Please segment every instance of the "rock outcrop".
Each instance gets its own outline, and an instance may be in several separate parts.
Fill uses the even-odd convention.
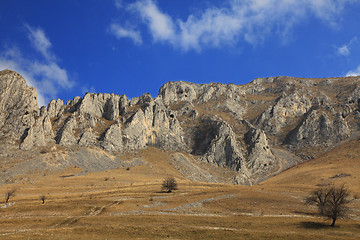
[[[179,81],[181,82],[169,82],[160,88],[159,93],[165,104],[169,104],[174,103],[178,101],[187,101],[191,102],[196,99],[197,95],[195,89],[194,90],[195,84],[186,82]]]
[[[267,137],[264,131],[252,127],[246,135],[246,140],[248,144],[248,149],[247,168],[254,180],[260,180],[262,176],[266,176],[269,172],[275,168],[276,159],[272,152],[271,148],[268,142]]]
[[[2,140],[9,143],[14,143],[23,138],[29,130],[35,123],[35,119],[39,114],[39,109],[37,99],[37,94],[36,89],[27,85],[25,80],[16,72],[8,70],[0,71],[0,125]]]
[[[287,141],[292,147],[294,149],[298,150],[305,147],[321,147],[326,148],[336,143],[346,139],[350,137],[350,130],[345,120],[340,113],[333,116],[325,110],[321,109],[313,109],[308,113],[304,119],[287,137]]]
[[[230,125],[220,119],[214,117],[209,120],[211,125],[214,127],[214,135],[212,140],[211,140],[206,152],[202,159],[208,162],[217,164],[219,166],[223,167],[227,167],[233,170],[238,171],[245,167],[245,158],[243,155],[243,149],[239,145],[236,139],[236,136],[232,130]]]
[[[197,84],[185,82],[169,82],[160,88],[158,96],[154,98],[148,93],[130,100],[124,95],[101,93],[87,93],[82,97],[77,97],[65,103],[59,99],[50,101],[47,107],[38,108],[36,90],[28,86],[23,78],[15,72],[7,70],[0,72],[0,149],[5,149],[9,146],[18,147],[24,151],[56,144],[65,147],[99,147],[108,152],[114,154],[154,147],[175,151],[182,151],[192,155],[201,162],[228,169],[234,172],[234,182],[240,184],[253,184],[281,171],[279,154],[281,154],[281,165],[291,167],[296,163],[293,153],[306,159],[312,158],[342,141],[359,135],[360,107],[360,77],[354,77],[331,79],[303,79],[287,77],[259,78],[246,85],[212,83],[208,84]],[[291,161],[286,162],[286,152],[291,153]]]
[[[52,126],[51,121],[49,115],[46,114],[46,110],[44,106],[40,110],[40,116],[36,117],[35,119],[35,123],[31,126],[25,130],[21,138],[20,148],[26,150],[30,149],[35,146],[44,146],[50,143],[56,142],[54,140],[54,133],[52,130]]]
[[[290,94],[283,93],[276,101],[274,105],[268,107],[259,117],[256,121],[256,125],[263,129],[267,132],[273,135],[278,135],[282,133],[282,128],[287,126],[297,118],[303,116],[310,109],[312,105],[310,100],[305,91],[297,91]]]

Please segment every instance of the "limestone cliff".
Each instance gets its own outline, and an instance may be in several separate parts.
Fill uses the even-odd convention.
[[[281,77],[258,79],[245,85],[211,83],[207,84],[196,84],[185,82],[169,82],[160,88],[158,96],[154,99],[149,93],[130,100],[124,95],[101,93],[87,93],[82,97],[77,97],[64,103],[61,99],[50,101],[47,107],[38,108],[36,90],[28,86],[23,78],[15,72],[6,70],[0,72],[0,127],[1,149],[15,146],[25,151],[37,147],[59,145],[66,147],[76,146],[81,147],[99,147],[113,154],[155,147],[173,151],[182,151],[191,154],[199,161],[234,171],[233,182],[240,184],[252,184],[263,180],[301,161],[315,157],[340,142],[359,135],[359,127],[360,77],[354,77],[327,79],[304,79],[288,77]],[[298,160],[286,161],[286,154],[299,156]],[[276,154],[281,153],[281,157]]]

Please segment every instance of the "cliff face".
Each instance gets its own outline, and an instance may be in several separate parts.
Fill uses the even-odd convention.
[[[46,106],[38,110],[36,90],[27,86],[25,80],[17,73],[7,70],[0,72],[0,123],[1,149],[5,150],[9,146],[17,146],[21,149],[27,150],[42,146],[60,145],[66,147],[77,146],[82,147],[97,146],[113,154],[153,147],[161,148],[166,150],[187,152],[203,162],[235,171],[233,182],[240,184],[252,184],[267,178],[301,161],[312,158],[326,151],[336,144],[358,134],[360,87],[360,77],[324,79],[303,79],[284,77],[257,79],[247,85],[197,84],[185,82],[169,82],[160,88],[158,96],[154,99],[148,93],[130,100],[125,95],[88,93],[81,97],[76,97],[65,104],[61,99],[53,100]]]
[[[24,134],[35,123],[35,119],[39,114],[36,89],[28,86],[23,78],[18,74],[8,70],[0,71],[0,125],[2,141],[7,143],[14,144],[20,140]]]

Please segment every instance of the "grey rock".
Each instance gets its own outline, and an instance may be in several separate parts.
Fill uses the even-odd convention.
[[[274,105],[269,107],[256,119],[255,124],[267,132],[274,135],[278,135],[282,132],[282,128],[286,127],[290,123],[296,118],[304,115],[312,106],[312,102],[304,91],[299,92],[295,92],[291,94],[282,94],[282,96],[278,98]]]
[[[194,119],[198,116],[198,112],[194,106],[191,102],[185,101],[178,107],[180,108],[175,109],[176,113],[176,115],[184,117],[188,117]]]
[[[36,89],[27,85],[23,77],[17,73],[9,70],[0,71],[0,127],[3,137],[3,143],[15,144],[23,135],[35,122],[35,116],[39,115],[39,110],[38,106]]]
[[[20,148],[26,150],[30,149],[33,147],[41,146],[45,146],[51,143],[51,144],[56,142],[52,139],[54,138],[54,133],[52,129],[52,125],[49,117],[46,113],[46,112],[39,116],[41,117],[36,118],[35,122],[31,127],[26,130],[25,131],[22,137],[20,145]]]
[[[197,95],[195,90],[194,87],[195,84],[181,81],[177,82],[169,82],[165,84],[160,88],[159,92],[159,96],[161,96],[163,100],[166,105],[179,101],[187,101],[191,102],[196,99]]]
[[[141,97],[136,97],[132,98],[129,104],[131,106],[139,105],[140,107],[144,108],[148,106],[152,103],[153,103],[154,99],[152,97],[149,93],[146,93],[140,96]]]
[[[77,124],[76,117],[73,115],[72,115],[66,119],[64,126],[58,131],[56,138],[56,143],[60,145],[69,146],[74,145],[78,142],[74,134],[74,130],[77,128]]]
[[[47,109],[48,116],[51,118],[59,117],[64,112],[65,108],[63,101],[59,99],[55,100],[54,99],[49,102]]]
[[[307,115],[303,121],[299,124],[297,128],[288,135],[285,142],[291,144],[294,149],[300,149],[304,147],[313,147],[320,146],[327,147],[333,144],[343,140],[350,136],[350,131],[346,122],[341,115],[335,116],[336,118],[332,120],[333,116],[332,116],[327,112],[322,109],[312,109]]]
[[[123,143],[122,128],[121,123],[117,121],[106,130],[104,137],[102,141],[101,145],[105,150],[113,152],[121,152],[123,149]]]
[[[215,126],[216,130],[214,138],[212,139],[207,151],[202,158],[203,160],[208,162],[217,164],[219,166],[224,167],[228,167],[233,170],[239,171],[239,170],[244,168],[245,159],[243,155],[243,150],[236,141],[236,137],[230,125],[223,121],[217,118],[212,118],[211,120]]]
[[[79,140],[78,143],[81,146],[95,146],[97,143],[97,138],[95,134],[94,133],[91,128],[87,128],[89,129],[85,129],[85,130],[81,135]]]
[[[124,127],[123,134],[123,145],[125,149],[129,150],[140,149],[144,149],[146,146],[146,134],[148,126],[148,124],[145,120],[145,116],[143,111],[142,110],[138,110],[128,121],[125,125]]]
[[[113,94],[104,94],[100,93],[96,94],[92,93],[86,93],[80,104],[79,109],[80,114],[89,114],[98,118],[104,118],[108,120],[116,120],[119,116],[121,111],[123,111],[126,106],[120,105],[126,103],[126,98],[119,95]]]
[[[268,168],[272,166],[275,162],[275,158],[272,152],[267,139],[265,132],[259,129],[252,128],[246,135],[247,140],[249,147],[249,155],[247,159],[247,168],[251,170],[252,173],[257,173],[257,174],[266,172]]]

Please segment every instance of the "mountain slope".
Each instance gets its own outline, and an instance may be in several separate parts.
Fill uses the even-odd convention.
[[[187,169],[200,168],[199,172],[207,172],[208,166],[218,166],[232,175],[225,181],[240,184],[253,184],[269,178],[296,164],[315,157],[327,151],[337,144],[359,135],[358,121],[360,116],[358,101],[360,98],[359,77],[316,79],[304,79],[288,77],[257,79],[246,85],[222,84],[217,83],[205,84],[196,84],[185,82],[169,82],[160,88],[159,95],[154,99],[148,93],[130,100],[124,95],[95,93],[88,93],[83,97],[76,97],[65,104],[60,99],[51,101],[47,107],[37,108],[36,91],[32,88],[27,87],[23,78],[13,71],[5,70],[0,73],[0,96],[1,116],[4,120],[0,130],[1,136],[7,140],[1,142],[1,156],[4,162],[10,161],[17,152],[33,152],[34,156],[45,149],[60,149],[66,153],[77,152],[90,147],[100,148],[115,158],[119,155],[152,147],[188,154],[190,160],[185,164]],[[217,182],[217,176],[203,173],[201,180]],[[107,167],[115,169],[118,163]],[[180,165],[182,158],[177,157]],[[93,161],[101,161],[99,157]],[[73,165],[79,164],[74,160]]]
[[[347,184],[351,189],[354,195],[360,194],[360,180],[359,176],[360,168],[360,139],[356,138],[335,147],[331,150],[317,158],[307,161],[287,170],[276,176],[261,183],[268,186],[297,186],[322,186],[330,184]]]

